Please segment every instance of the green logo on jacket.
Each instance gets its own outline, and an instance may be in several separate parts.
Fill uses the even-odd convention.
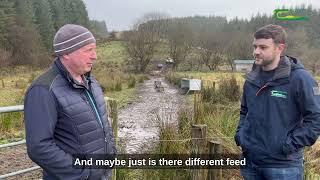
[[[271,96],[283,98],[287,98],[287,92],[282,91],[272,90],[271,92]]]

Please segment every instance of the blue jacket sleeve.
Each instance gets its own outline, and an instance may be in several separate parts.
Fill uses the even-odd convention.
[[[45,171],[52,176],[54,176],[58,179],[84,179],[89,176],[89,169],[77,169],[73,168],[72,163],[73,158],[72,155],[65,152],[59,147],[56,144],[54,140],[54,132],[57,121],[58,116],[56,103],[54,98],[51,94],[47,88],[40,86],[35,86],[27,91],[24,104],[24,114],[27,146],[27,150],[29,157]]]
[[[243,128],[248,109],[247,108],[246,100],[245,89],[246,84],[245,82],[243,89],[243,93],[241,102],[240,111],[240,118],[238,126],[236,132],[235,137],[235,141],[237,145],[237,146],[241,146],[242,144],[240,136],[243,136],[240,134],[242,134],[241,132]]]
[[[320,97],[317,82],[313,79],[311,75],[306,72],[301,72],[302,79],[298,80],[297,89],[296,91],[297,93],[298,106],[301,112],[303,119],[302,123],[295,129],[289,134],[283,147],[283,151],[286,155],[296,151],[300,148],[313,145],[318,138],[320,134]]]

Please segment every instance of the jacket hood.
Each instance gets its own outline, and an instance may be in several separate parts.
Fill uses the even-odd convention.
[[[283,56],[286,57],[290,60],[291,66],[291,70],[300,69],[304,69],[304,67],[300,60],[297,58],[289,56]]]
[[[278,67],[275,70],[275,72],[273,78],[272,77],[271,81],[277,81],[275,80],[287,78],[290,76],[291,72],[297,69],[304,69],[304,67],[299,59],[289,56],[281,56]],[[254,63],[251,71],[245,75],[245,79],[259,86],[260,86],[259,81],[260,83],[259,75],[262,70],[261,66]]]

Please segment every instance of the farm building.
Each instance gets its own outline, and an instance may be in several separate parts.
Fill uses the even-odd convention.
[[[252,68],[252,66],[254,62],[254,60],[234,60],[234,66],[236,71],[247,71],[247,72],[251,70]]]

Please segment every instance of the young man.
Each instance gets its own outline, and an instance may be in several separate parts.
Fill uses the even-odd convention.
[[[103,93],[98,83],[90,74],[93,64],[97,58],[96,51],[95,39],[89,30],[81,26],[77,25],[67,24],[60,28],[56,34],[54,40],[54,50],[57,57],[54,62],[51,68],[34,81],[28,90],[25,97],[25,119],[27,150],[29,157],[43,169],[43,179],[66,179],[70,180],[87,179],[108,179],[111,170],[99,169],[77,169],[72,166],[73,159],[72,155],[79,154],[87,155],[98,154],[114,154],[116,151],[114,145],[113,134],[107,119],[106,108]]]
[[[257,180],[262,179],[275,180],[302,180],[303,176],[303,147],[313,145],[318,138],[320,133],[320,89],[315,81],[312,77],[304,68],[297,58],[286,56],[281,56],[286,47],[286,34],[283,28],[277,25],[268,25],[259,29],[254,35],[253,48],[254,46],[253,54],[255,58],[255,63],[253,69],[245,76],[246,80],[243,89],[239,124],[236,132],[235,139],[238,146],[242,147],[243,155],[247,160],[246,166],[241,169],[241,173],[245,180]]]

